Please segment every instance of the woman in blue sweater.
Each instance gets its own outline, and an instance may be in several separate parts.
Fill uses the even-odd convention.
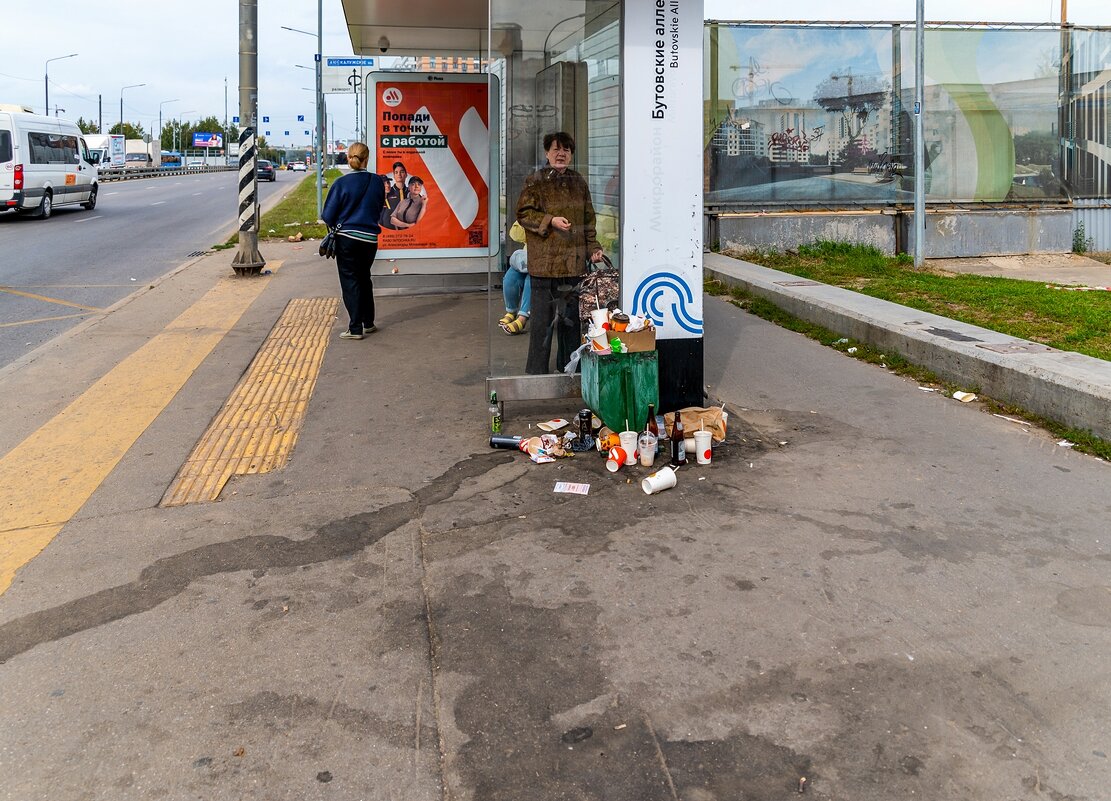
[[[370,173],[366,169],[370,153],[366,144],[357,142],[348,147],[347,156],[351,172],[337,180],[330,188],[321,217],[331,230],[340,227],[336,234],[336,260],[343,301],[350,318],[348,330],[340,334],[341,339],[362,340],[365,334],[376,332],[374,321],[375,313],[371,269],[378,247],[379,221],[385,198],[384,184],[380,176]]]

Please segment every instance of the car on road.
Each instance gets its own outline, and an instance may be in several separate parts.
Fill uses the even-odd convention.
[[[304,162],[298,161],[293,162],[289,162],[288,169],[292,171],[296,171],[307,172],[307,166]]]
[[[259,159],[257,163],[256,174],[259,181],[263,180],[276,181],[276,170],[272,162],[268,160]]]

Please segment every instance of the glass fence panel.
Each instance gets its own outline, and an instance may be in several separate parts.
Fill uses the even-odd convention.
[[[705,133],[707,204],[728,207],[806,206],[849,207],[913,203],[914,173],[915,26],[712,25],[706,30]],[[927,29],[924,98],[925,186],[929,202],[1061,201],[1070,195],[1106,198],[1111,187],[1111,157],[1107,95],[1111,82],[1111,30],[1034,29],[965,27]]]

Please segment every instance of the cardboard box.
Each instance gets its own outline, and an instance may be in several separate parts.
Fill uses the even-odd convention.
[[[629,353],[652,351],[656,350],[656,333],[654,327],[640,331],[631,333],[627,332],[615,333],[611,336],[620,339]]]

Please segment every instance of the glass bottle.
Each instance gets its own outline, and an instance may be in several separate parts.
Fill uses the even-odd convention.
[[[497,400],[496,390],[490,393],[490,403],[489,407],[490,421],[490,429],[492,434],[499,434],[502,430],[502,416],[500,406]]]
[[[687,463],[685,451],[685,436],[682,423],[680,411],[676,410],[672,429],[670,442],[671,446],[671,465],[675,467],[681,466]]]

